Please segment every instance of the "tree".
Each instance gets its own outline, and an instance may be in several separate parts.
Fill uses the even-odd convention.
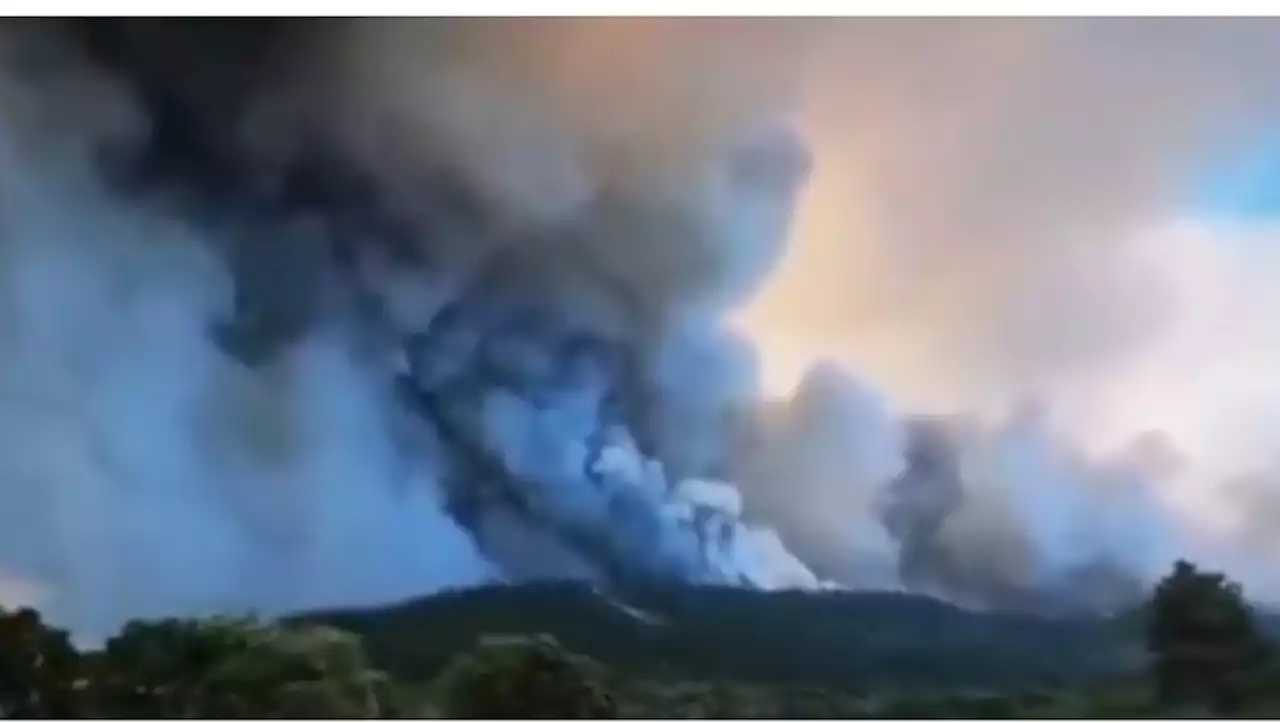
[[[437,680],[437,689],[446,714],[452,717],[508,719],[517,718],[617,718],[616,700],[602,685],[603,671],[593,660],[567,652],[549,635],[529,638],[483,638],[477,649],[452,663]]]
[[[1188,561],[1178,560],[1171,573],[1158,584],[1148,605],[1147,648],[1158,693],[1161,701],[1182,705],[1203,706],[1220,715],[1237,713],[1262,686],[1273,657],[1271,646],[1257,628],[1251,607],[1245,601],[1241,587],[1218,573],[1202,571]]]
[[[111,717],[148,718],[266,718],[299,717],[317,718],[378,717],[389,715],[386,677],[368,667],[357,639],[348,634],[320,628],[292,629],[258,625],[254,621],[216,618],[208,621],[176,620],[130,623],[94,657],[93,695],[97,713]]]
[[[11,613],[0,609],[0,718],[59,718],[78,717],[82,710],[82,659],[71,643],[67,632],[44,624],[38,612],[25,608]]]

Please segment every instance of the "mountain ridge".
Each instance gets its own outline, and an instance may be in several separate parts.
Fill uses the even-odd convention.
[[[996,691],[1090,682],[1135,669],[1141,662],[1140,630],[1121,617],[1047,617],[1024,612],[974,611],[931,597],[900,592],[800,591],[763,592],[729,587],[674,585],[637,587],[616,598],[584,583],[540,582],[520,585],[457,589],[378,608],[320,611],[293,618],[300,622],[326,624],[360,634],[374,663],[398,678],[428,680],[455,656],[488,635],[550,634],[567,646],[626,674],[656,679],[722,680],[816,686],[852,692],[869,687],[961,687]]]

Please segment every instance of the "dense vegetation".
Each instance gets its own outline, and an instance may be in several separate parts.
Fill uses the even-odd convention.
[[[169,620],[130,623],[99,650],[81,651],[31,609],[0,614],[0,717],[246,718],[335,717],[607,718],[620,717],[1074,717],[1264,716],[1280,712],[1280,658],[1238,585],[1181,561],[1156,588],[1147,607],[1110,620],[1048,619],[1001,613],[975,613],[920,597],[883,594],[763,594],[713,588],[674,588],[633,591],[626,606],[580,586],[548,585],[457,592],[378,611],[328,613],[268,624],[243,619]]]
[[[458,591],[372,612],[355,611],[310,617],[306,619],[360,634],[374,663],[400,678],[429,679],[483,634],[514,635],[548,633],[565,645],[629,675],[660,680],[705,680],[813,686],[855,692],[871,687],[900,686],[1005,690],[1083,682],[1141,662],[1140,630],[1094,619],[1049,619],[1013,613],[975,613],[927,597],[894,593],[802,592],[759,593],[738,588],[700,587],[653,588],[629,593],[625,604],[577,584],[551,583]]]

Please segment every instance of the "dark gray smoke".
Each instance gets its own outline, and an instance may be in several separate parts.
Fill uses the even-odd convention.
[[[904,425],[879,398],[836,367],[816,368],[792,399],[774,404],[759,399],[753,350],[720,320],[754,289],[780,256],[792,209],[813,159],[785,115],[786,86],[771,77],[801,33],[749,23],[461,21],[194,21],[138,19],[29,24],[7,30],[0,76],[0,400],[0,579],[82,631],[101,632],[128,616],[378,602],[493,579],[569,576],[601,582],[634,575],[756,587],[906,586],[981,604],[1105,605],[1138,589],[1169,550],[1131,550],[1130,539],[1164,540],[1133,521],[1154,507],[1145,501],[1115,516],[1096,504],[1110,495],[1088,486],[1120,474],[1061,458],[1058,445],[1031,422],[970,434],[946,421]],[[779,62],[766,66],[731,51],[747,40]],[[663,54],[647,52],[656,36],[670,42]]]
[[[1109,610],[1136,602],[1183,543],[1172,512],[1154,497],[1152,468],[1123,459],[1089,460],[1056,437],[1037,414],[1021,414],[995,424],[969,416],[894,419],[880,400],[833,367],[818,366],[805,377],[792,400],[768,411],[760,429],[747,434],[736,473],[749,509],[777,528],[784,542],[820,576],[850,587],[903,587],[973,605],[1054,611]]]
[[[1027,609],[1072,611],[1081,609],[1112,610],[1140,599],[1145,590],[1146,575],[1157,571],[1143,568],[1145,554],[1138,552],[1129,559],[1113,559],[1116,546],[1132,539],[1148,545],[1156,541],[1150,528],[1138,526],[1110,531],[1119,537],[1101,543],[1083,537],[1106,529],[1097,518],[1107,513],[1103,509],[1077,510],[1045,509],[1037,520],[1031,507],[1013,510],[1014,520],[987,519],[965,525],[975,512],[998,509],[998,501],[973,497],[1009,492],[979,489],[972,476],[980,473],[965,456],[981,444],[964,437],[974,431],[944,420],[922,420],[912,425],[904,472],[890,484],[881,510],[884,526],[899,545],[899,570],[903,583],[914,589],[928,590],[974,604],[1000,604]],[[1063,513],[1090,518],[1089,527],[1070,531],[1066,539],[1055,540],[1041,527],[1058,524],[1054,517]],[[1048,466],[1021,472],[1050,483],[1059,470]],[[1095,483],[1084,470],[1069,482],[1074,486]],[[1062,551],[1043,549],[1055,543],[1066,546]],[[1032,492],[1052,499],[1052,489]],[[1121,514],[1128,518],[1136,510],[1123,510]],[[1033,464],[1043,463],[1032,455]]]

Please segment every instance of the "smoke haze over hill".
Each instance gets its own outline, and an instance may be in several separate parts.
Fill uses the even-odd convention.
[[[139,615],[288,610],[381,602],[478,582],[563,576],[608,582],[637,575],[764,588],[908,588],[978,605],[1108,607],[1132,599],[1176,554],[1206,553],[1233,560],[1266,590],[1269,552],[1232,500],[1274,484],[1250,465],[1266,434],[1227,454],[1187,420],[1242,413],[1240,389],[1220,382],[1264,370],[1280,343],[1258,312],[1271,298],[1265,253],[1248,262],[1191,231],[1155,233],[1169,179],[1219,136],[1249,132],[1274,110],[1264,70],[1272,24],[1008,23],[589,21],[119,21],[12,24],[0,53],[0,591],[30,599],[86,635]],[[1208,352],[1224,359],[1181,406],[1144,404],[1179,390]],[[1222,502],[1222,515],[1201,521],[1180,509],[1191,488]],[[1203,486],[1202,459],[1244,493]]]

